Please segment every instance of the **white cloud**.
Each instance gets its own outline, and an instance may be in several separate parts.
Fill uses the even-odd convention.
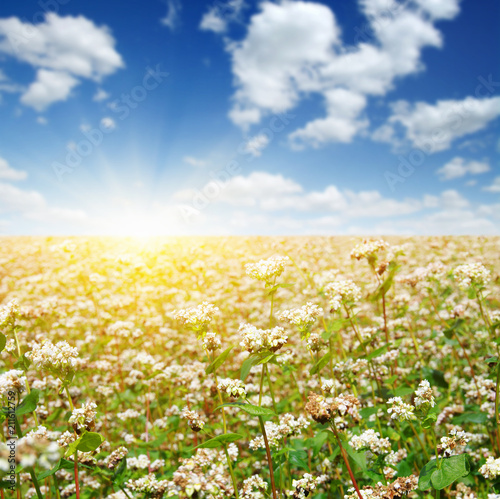
[[[200,23],[200,29],[203,30],[212,31],[219,34],[227,31],[229,23],[239,20],[240,14],[245,5],[244,0],[229,0],[225,3],[219,2],[210,8],[203,16]]]
[[[269,137],[265,134],[260,134],[253,137],[248,140],[244,147],[244,151],[249,153],[253,155],[254,157],[258,157],[262,155],[262,150],[266,148],[270,141]]]
[[[406,139],[414,146],[422,149],[429,153],[433,153],[449,149],[452,143],[456,139],[483,129],[493,120],[500,116],[500,97],[493,97],[481,99],[468,97],[462,100],[440,100],[434,105],[423,102],[411,104],[406,101],[399,101],[393,105],[393,112],[388,121],[393,124],[398,123],[404,127]]]
[[[48,107],[55,102],[67,100],[70,95],[71,91],[79,82],[76,78],[65,72],[40,69],[37,73],[36,81],[31,84],[27,90],[21,97],[20,101],[24,104],[32,107],[39,112],[43,111]]]
[[[56,100],[66,100],[71,90],[81,78],[85,78],[100,81],[124,66],[121,55],[115,50],[115,41],[107,26],[97,26],[90,20],[82,16],[60,16],[55,13],[47,13],[44,21],[35,25],[15,17],[0,19],[0,52],[27,63],[37,69],[37,80],[33,82],[22,98],[22,102],[41,111]]]
[[[500,193],[500,176],[496,176],[492,184],[489,186],[483,187],[483,190],[495,193]]]
[[[98,88],[92,99],[93,101],[100,102],[106,100],[110,97],[110,94],[101,88]]]
[[[390,2],[378,0],[360,0],[361,9],[368,19],[372,39],[360,42],[355,47],[343,45],[339,27],[331,9],[320,3],[284,0],[279,3],[263,2],[258,13],[251,18],[246,37],[240,42],[227,43],[232,59],[232,68],[237,88],[233,99],[234,103],[229,115],[234,123],[244,128],[257,123],[268,113],[290,110],[311,93],[318,93],[323,96],[325,104],[325,116],[313,119],[301,129],[290,134],[293,146],[311,145],[316,147],[328,142],[349,142],[368,126],[368,120],[361,115],[367,104],[367,96],[384,95],[391,89],[396,78],[414,73],[424,69],[420,59],[422,49],[427,46],[442,47],[441,33],[434,27],[433,22],[439,19],[450,19],[458,13],[458,0],[446,0],[440,3],[435,0],[420,0],[416,3],[394,3],[390,16],[382,17]]]
[[[102,127],[109,130],[114,130],[116,127],[116,123],[114,119],[110,117],[103,117],[100,122],[101,127]]]
[[[37,116],[36,120],[38,124],[42,125],[46,125],[48,124],[48,120],[45,117],[41,116]]]
[[[161,19],[161,24],[167,27],[172,31],[177,28],[180,21],[180,10],[183,8],[179,0],[168,0],[167,5],[167,12],[164,18]]]
[[[490,171],[490,164],[486,161],[467,160],[461,157],[455,157],[438,170],[436,173],[441,176],[441,180],[449,180],[462,177],[467,174],[476,175]]]
[[[39,192],[32,190],[23,190],[7,183],[0,183],[0,213],[7,214],[19,214],[28,219],[48,222],[71,221],[81,221],[87,218],[84,210],[53,207],[48,205],[44,197]]]
[[[12,168],[6,160],[0,157],[0,179],[11,180],[22,180],[27,178],[27,172],[19,170]]]
[[[199,167],[203,167],[207,165],[208,163],[204,160],[199,159],[191,156],[185,156],[182,161],[192,166]]]
[[[426,195],[420,198],[395,199],[386,197],[376,190],[355,191],[350,189],[340,189],[334,185],[329,185],[319,191],[308,191],[298,183],[281,175],[264,172],[254,172],[247,176],[239,175],[224,183],[215,184],[214,180],[199,191],[187,190],[177,193],[174,199],[183,201],[187,207],[192,206],[195,199],[200,203],[197,207],[197,211],[205,214],[202,230],[215,233],[233,230],[242,233],[279,234],[292,233],[298,234],[325,233],[391,234],[489,234],[500,233],[498,204],[476,206],[458,191],[450,189],[435,195]],[[210,198],[203,204],[203,196]]]

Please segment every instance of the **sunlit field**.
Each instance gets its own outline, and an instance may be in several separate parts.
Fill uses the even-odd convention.
[[[295,499],[435,497],[464,499],[500,497],[499,368],[500,238],[447,237],[364,239],[351,237],[118,239],[106,238],[3,238],[0,250],[0,324],[2,413],[1,498],[180,498]]]

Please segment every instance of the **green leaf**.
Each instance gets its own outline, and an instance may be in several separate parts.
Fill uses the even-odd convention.
[[[255,354],[250,356],[243,362],[240,373],[240,378],[243,382],[244,381],[248,375],[251,369],[254,365],[256,365],[264,358],[269,354],[267,352],[263,354]]]
[[[43,472],[37,476],[37,480],[42,480],[52,475],[61,469],[68,469],[73,470],[74,468],[74,462],[61,458],[55,466],[51,469]]]
[[[456,424],[469,423],[484,424],[487,422],[488,418],[487,414],[480,412],[467,412],[469,413],[464,413],[460,415],[453,418],[453,423]]]
[[[310,370],[310,374],[313,375],[319,372],[329,361],[331,357],[331,353],[328,353],[322,357]]]
[[[250,404],[228,403],[218,407],[217,408],[225,406],[236,407],[243,410],[249,414],[256,416],[276,416],[276,413],[270,409]]]
[[[458,479],[467,476],[470,472],[470,466],[467,454],[460,454],[462,455],[453,456],[441,459],[441,466],[432,473],[431,478],[431,482],[433,487],[438,490],[442,490],[450,485]]]
[[[225,361],[233,348],[234,347],[230,347],[224,351],[215,359],[212,362],[206,369],[206,375],[211,374],[215,372]]]
[[[76,440],[69,445],[67,451],[66,449],[65,457],[75,454],[77,450],[83,452],[90,452],[96,450],[102,443],[104,439],[99,433],[91,432],[85,432]]]
[[[35,411],[39,400],[40,390],[33,389],[16,408],[15,412],[17,417],[25,414],[30,413]]]
[[[358,452],[353,449],[349,444],[344,444],[344,447],[347,453],[352,460],[358,465],[361,470],[366,471],[367,469],[366,457],[366,453],[364,452]]]
[[[432,473],[436,470],[437,466],[435,459],[431,460],[421,469],[419,477],[418,486],[419,490],[424,491],[430,489],[432,486],[431,481],[431,477]]]
[[[413,388],[405,386],[400,386],[402,387],[398,387],[394,392],[396,396],[403,397],[407,395],[408,395],[414,391]]]
[[[437,415],[434,413],[429,413],[423,421],[422,423],[422,427],[426,429],[433,428],[437,420]]]
[[[241,438],[243,438],[242,435],[234,433],[228,433],[208,440],[193,449],[202,448],[215,448],[223,446],[225,444],[233,442]]]
[[[432,384],[437,386],[443,388],[447,389],[449,385],[447,381],[445,380],[443,372],[433,369],[423,368],[424,377],[429,379]]]
[[[0,333],[0,351],[1,353],[4,349],[5,348],[7,339],[6,339],[5,335],[4,335]]]
[[[373,351],[367,355],[366,355],[361,358],[365,358],[367,360],[371,360],[386,352],[388,349],[390,345],[391,344],[385,344],[385,345]]]
[[[465,320],[461,318],[455,320],[453,324],[447,329],[443,331],[443,334],[449,339],[451,339],[455,333],[458,333],[460,328],[464,324]]]
[[[367,407],[360,410],[359,413],[363,419],[367,419],[368,418],[372,415],[377,413],[379,409],[378,407]]]
[[[306,451],[302,450],[294,450],[289,453],[289,462],[294,466],[299,469],[303,469],[309,472],[310,470],[308,463],[308,455]]]
[[[311,440],[311,447],[313,451],[313,457],[316,457],[325,443],[328,438],[329,434],[329,432],[328,431],[324,431],[316,434]]]
[[[25,354],[23,354],[14,364],[14,368],[20,369],[26,371],[28,370],[31,363],[29,359],[27,358]]]

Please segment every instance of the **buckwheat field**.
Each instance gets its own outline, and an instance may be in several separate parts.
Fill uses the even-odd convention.
[[[367,239],[346,237],[262,238],[225,238],[115,239],[101,238],[3,238],[0,253],[0,323],[2,418],[2,440],[0,452],[1,498],[154,498],[319,499],[440,498],[500,498],[499,366],[500,322],[499,238],[444,237]]]

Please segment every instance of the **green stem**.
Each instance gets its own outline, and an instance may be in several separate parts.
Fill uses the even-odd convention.
[[[429,461],[430,457],[428,453],[414,426],[410,420],[408,420],[408,422],[415,436],[421,447],[425,457],[426,457],[427,461]]]
[[[224,451],[226,456],[229,469],[232,480],[235,495],[236,499],[239,499],[239,495],[237,487],[237,485],[231,461],[227,448],[227,444],[224,444]]]

